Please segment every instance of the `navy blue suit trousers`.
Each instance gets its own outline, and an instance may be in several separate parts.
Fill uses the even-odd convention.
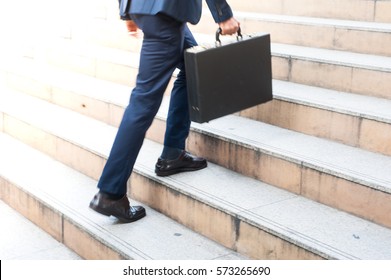
[[[132,92],[129,103],[125,111],[108,159],[98,183],[98,188],[104,192],[116,195],[125,195],[127,191],[127,183],[142,145],[146,133],[159,109],[165,91],[175,69],[179,67],[180,71],[174,84],[171,96],[164,142],[164,146],[179,149],[185,149],[185,142],[189,133],[190,125],[188,106],[186,76],[184,64],[184,50],[197,44],[186,24],[178,21],[171,17],[162,14],[154,15],[142,15],[138,14],[131,16],[143,32],[144,36],[141,52],[139,70],[136,85]]]

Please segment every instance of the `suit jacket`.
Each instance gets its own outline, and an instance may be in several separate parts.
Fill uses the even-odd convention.
[[[193,24],[198,23],[201,17],[202,5],[202,0],[119,0],[120,6],[120,14],[123,19],[129,18],[129,14],[138,14],[155,15],[158,13],[163,13],[172,17],[181,22],[189,22]],[[233,15],[232,11],[226,0],[206,0],[209,8],[216,23],[222,22],[232,17]]]

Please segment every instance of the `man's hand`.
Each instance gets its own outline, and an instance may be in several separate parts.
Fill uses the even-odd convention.
[[[129,35],[134,37],[136,38],[140,38],[142,37],[142,33],[139,29],[135,22],[132,20],[126,20],[125,22],[127,30]]]
[[[133,33],[133,32],[137,32],[138,27],[134,21],[132,20],[127,20],[125,21],[128,32]]]
[[[219,27],[220,27],[222,31],[221,34],[224,35],[231,35],[237,33],[240,27],[240,23],[233,17],[223,22],[219,23]]]

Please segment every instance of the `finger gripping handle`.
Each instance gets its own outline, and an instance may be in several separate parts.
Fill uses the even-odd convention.
[[[216,32],[215,39],[216,37],[216,45],[221,45],[220,35],[222,35],[221,32],[222,34],[222,29],[219,27]],[[238,41],[243,38],[242,34],[241,33],[241,29],[240,26],[237,32],[237,39]]]

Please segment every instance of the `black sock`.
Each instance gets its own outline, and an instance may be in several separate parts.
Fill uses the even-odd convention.
[[[101,193],[106,195],[109,199],[113,200],[117,200],[121,199],[124,195],[118,195],[109,193],[102,191],[98,191]]]
[[[162,151],[161,158],[167,160],[172,160],[176,159],[182,154],[183,150],[181,149],[164,146],[163,153]]]

